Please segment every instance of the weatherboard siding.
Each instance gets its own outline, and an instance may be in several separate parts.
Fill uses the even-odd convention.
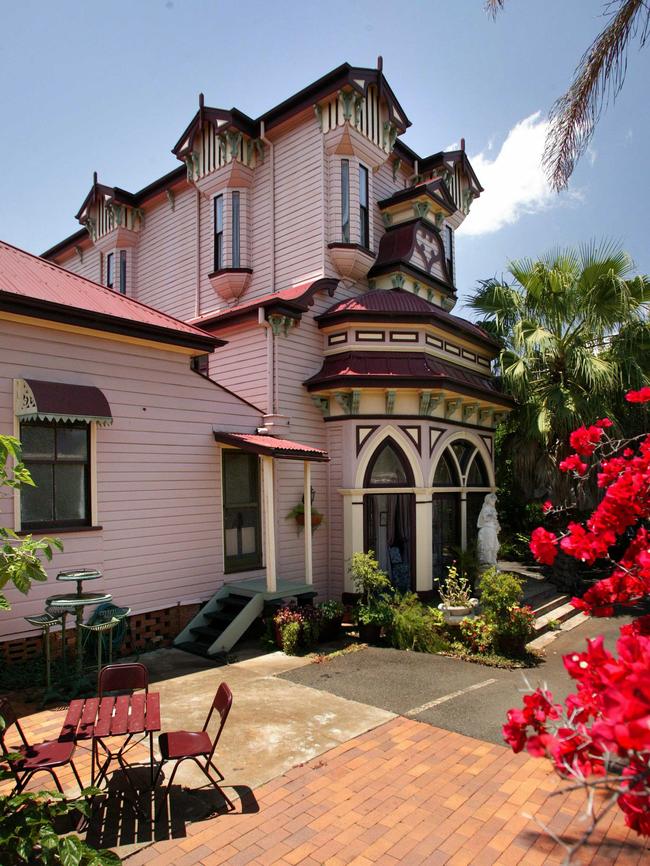
[[[250,322],[220,333],[220,337],[228,342],[226,346],[216,350],[209,358],[209,375],[226,387],[234,391],[240,396],[259,407],[261,411],[270,412],[268,388],[267,343],[267,329]]]
[[[0,617],[0,640],[30,634],[23,617],[42,612],[46,597],[63,591],[53,578],[60,569],[81,565],[96,566],[105,574],[100,586],[111,592],[115,601],[137,612],[164,608],[209,598],[223,582],[220,450],[211,434],[215,426],[230,431],[253,431],[259,424],[259,413],[231,394],[190,370],[188,355],[123,342],[0,320],[0,431],[14,434],[13,379],[27,377],[100,387],[108,399],[114,420],[110,427],[97,427],[97,521],[102,530],[60,534],[66,549],[53,557],[47,584],[35,584],[27,597],[9,589],[12,611]],[[0,525],[13,526],[13,498],[0,497]]]

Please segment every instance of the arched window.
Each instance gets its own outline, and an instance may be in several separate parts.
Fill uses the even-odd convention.
[[[459,486],[460,482],[454,461],[447,449],[441,456],[436,467],[433,482],[433,487],[444,486]]]
[[[405,487],[414,486],[413,475],[408,461],[401,448],[391,440],[387,440],[377,451],[373,457],[367,469],[364,483],[364,487],[388,487],[392,486]]]

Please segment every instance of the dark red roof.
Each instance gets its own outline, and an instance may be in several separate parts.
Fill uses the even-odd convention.
[[[349,319],[370,321],[386,319],[396,323],[400,322],[427,323],[436,324],[448,331],[467,335],[495,349],[499,348],[499,344],[484,330],[465,319],[452,315],[421,297],[403,289],[377,289],[337,303],[316,318],[321,328]]]
[[[0,308],[41,318],[137,336],[148,339],[184,345],[209,351],[222,343],[203,331],[114,291],[68,271],[50,262],[0,241]]]
[[[291,440],[281,439],[271,435],[236,433],[221,431],[214,431],[215,440],[221,443],[236,446],[246,451],[282,459],[291,459],[324,462],[328,461],[329,457],[326,451],[297,443]]]
[[[331,355],[326,358],[320,371],[304,383],[310,391],[319,390],[328,387],[419,387],[439,388],[447,387],[469,395],[509,405],[514,401],[500,392],[494,379],[444,361],[425,353],[378,351],[351,351]]]
[[[207,313],[200,317],[188,320],[192,325],[213,329],[223,323],[228,323],[254,312],[261,307],[271,313],[276,307],[278,311],[298,318],[312,306],[315,294],[319,291],[326,291],[332,296],[338,284],[338,280],[330,278],[319,278],[272,293],[256,297],[240,304]]]

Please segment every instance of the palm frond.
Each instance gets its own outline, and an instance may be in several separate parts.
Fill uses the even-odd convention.
[[[543,159],[543,164],[550,184],[557,191],[565,188],[579,158],[586,150],[603,107],[610,95],[616,98],[623,84],[627,69],[627,53],[631,40],[639,34],[641,46],[645,45],[650,26],[650,7],[645,0],[612,0],[607,6],[608,10],[617,7],[611,16],[610,22],[583,55],[576,70],[574,79],[568,91],[556,101],[550,112],[550,123]],[[492,3],[495,12],[499,3]]]

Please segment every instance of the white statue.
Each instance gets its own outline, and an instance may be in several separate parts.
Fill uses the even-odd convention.
[[[477,543],[479,564],[485,567],[496,566],[500,546],[498,536],[500,529],[496,507],[497,496],[493,493],[489,493],[485,497],[477,522],[478,532],[478,539]]]

